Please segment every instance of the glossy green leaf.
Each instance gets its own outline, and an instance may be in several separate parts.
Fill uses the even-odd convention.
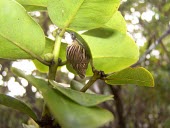
[[[84,85],[81,83],[75,80],[72,80],[70,84],[71,89],[79,91],[86,85]],[[94,94],[94,92],[89,89],[85,92],[87,93]]]
[[[37,116],[30,107],[29,108],[26,104],[19,100],[10,96],[8,96],[4,94],[0,94],[0,104],[4,105],[11,108],[15,109],[22,112],[26,114],[36,121],[38,120],[38,117]]]
[[[23,7],[28,11],[26,12],[39,11],[47,11],[47,8],[45,7],[39,6],[27,5],[23,5]]]
[[[128,67],[133,64],[138,60],[139,55],[139,51],[137,46],[131,37],[116,30],[111,29],[107,28],[97,28],[99,29],[94,29],[84,33],[82,37],[85,39],[89,46],[92,54],[93,58],[94,67],[98,70],[101,70],[105,72],[106,73],[110,73],[121,70]],[[88,69],[86,75],[92,75],[91,69]]]
[[[106,23],[112,16],[117,10],[120,4],[120,0],[107,0],[107,2],[104,0],[97,1],[91,0],[71,0],[73,1],[67,0],[49,0],[49,3],[47,8],[51,19],[58,27],[63,28],[67,28],[67,27],[78,30],[86,30],[98,27]]]
[[[36,6],[47,7],[48,1],[49,0],[16,0],[17,2],[23,5],[31,5]]]
[[[111,19],[105,24],[105,26],[119,31],[123,33],[126,33],[127,32],[126,21],[125,22],[124,18],[118,10],[117,12],[115,12]]]
[[[22,5],[27,11],[32,11],[43,10],[47,10],[47,8],[48,0],[15,0]]]
[[[113,100],[113,96],[111,95],[105,95],[93,94],[85,93],[78,91],[73,90],[69,88],[65,88],[59,85],[55,82],[54,81],[50,81],[50,82],[53,86],[56,89],[69,98],[79,104],[85,106],[95,106],[105,101],[109,100]]]
[[[37,60],[32,60],[32,61],[37,69],[39,71],[43,73],[47,73],[49,71],[49,67],[43,64]]]
[[[35,57],[40,55],[43,53],[45,46],[45,37],[43,31],[39,25],[28,15],[24,8],[15,1],[11,0],[1,0],[0,3],[0,18],[1,16],[0,25],[0,58],[15,59],[35,58]]]
[[[59,57],[63,62],[66,61],[66,48],[68,44],[64,43],[61,43],[61,44],[60,50]]]
[[[118,72],[116,72],[107,76],[106,81],[107,84],[115,85],[116,84],[133,84],[141,86],[145,86],[152,87],[154,86],[154,80],[150,72],[146,70],[147,69],[140,67],[136,67],[138,68],[128,68]]]
[[[52,53],[54,46],[55,41],[50,39],[46,37],[46,40],[45,49],[42,56],[48,53]]]
[[[88,107],[82,106],[74,102],[59,92],[57,92],[53,90],[48,86],[48,82],[44,81],[46,80],[39,79],[29,75],[30,76],[27,76],[22,72],[19,70],[15,68],[12,68],[12,70],[15,74],[28,80],[28,82],[29,82],[42,92],[43,97],[49,108],[60,125],[64,128],[96,128],[112,120],[113,120],[113,118],[112,114],[108,111],[98,107]]]
[[[6,39],[0,35],[0,50],[1,48],[0,53],[0,58],[11,59],[20,59],[24,58],[25,59],[29,59],[33,58],[32,56],[28,54],[12,43],[10,43],[12,42]]]

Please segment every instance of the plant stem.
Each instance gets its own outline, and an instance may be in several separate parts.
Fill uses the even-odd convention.
[[[116,113],[118,113],[114,115],[116,115],[115,118],[116,116],[118,121],[117,124],[118,122],[117,126],[118,124],[117,128],[126,128],[126,121],[124,115],[124,109],[122,108],[124,108],[121,96],[121,86],[116,86],[108,85],[111,91],[114,96],[115,101]]]
[[[60,33],[56,36],[56,38],[53,51],[54,58],[54,62],[58,65],[58,60],[60,51],[61,41],[62,37],[63,38],[65,31],[65,29],[62,29]]]
[[[53,51],[54,60],[53,61],[53,65],[52,63],[49,67],[49,80],[55,80],[56,72],[59,65],[59,57],[61,42],[61,40],[64,34],[65,30],[66,29],[62,29],[62,30],[59,35],[56,36],[56,38]]]
[[[51,65],[49,65],[49,73],[48,78],[49,82],[51,80],[55,80],[56,74],[57,69],[60,63],[59,58],[60,48],[61,44],[61,40],[64,34],[65,30],[64,28],[60,33],[60,34],[56,36],[55,44],[54,45],[53,54],[54,58],[52,62],[51,61]],[[46,106],[45,102],[44,105],[45,106],[43,110],[42,119],[50,119],[50,122],[52,117],[50,112],[50,110],[49,112],[48,106]],[[50,126],[50,128],[53,126],[53,125],[52,123]],[[48,126],[43,127],[45,128],[49,128]]]
[[[62,66],[67,64],[67,61],[62,61],[64,62],[60,62],[58,65],[58,66]]]
[[[55,65],[56,63],[58,66],[58,59],[60,51],[61,41],[62,37],[60,37],[59,34],[56,38],[54,47],[53,52]]]
[[[40,57],[38,56],[36,56],[36,59],[42,63],[48,66],[51,64],[48,62],[47,62]]]
[[[49,65],[49,72],[48,79],[51,80],[55,80],[56,73],[58,65],[54,64],[53,63],[50,67]]]
[[[94,71],[94,74],[93,75],[88,82],[80,91],[82,92],[86,92],[87,90],[96,80],[101,78],[102,76],[102,72],[100,71],[96,71],[98,70]]]

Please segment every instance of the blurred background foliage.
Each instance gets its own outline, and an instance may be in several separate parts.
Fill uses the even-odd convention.
[[[148,69],[153,75],[155,79],[155,88],[141,87],[132,85],[116,86],[111,86],[107,85],[100,80],[96,82],[91,89],[97,93],[109,93],[114,95],[114,101],[110,101],[100,105],[110,110],[114,114],[115,118],[114,122],[109,123],[103,128],[169,128],[170,126],[170,58],[170,0],[122,0],[122,3],[119,9],[122,14],[126,20],[127,24],[128,33],[134,38],[140,49],[140,54],[143,59],[134,66],[142,66]],[[40,117],[43,103],[40,92],[39,94],[35,88],[34,88],[29,84],[23,84],[23,79],[19,78],[15,76],[10,72],[10,68],[14,61],[0,59],[0,93],[8,94],[20,99],[25,102],[34,109]],[[28,124],[32,121],[25,115],[19,112],[9,108],[0,105],[0,128],[22,128],[22,123]],[[39,12],[35,12],[29,13],[41,26],[48,37],[52,37],[52,33],[53,27],[46,12]],[[59,70],[57,77],[57,81],[62,83],[69,84],[72,79],[80,79],[74,76],[69,77],[70,73]],[[12,95],[9,85],[11,78],[26,90],[20,95]],[[46,78],[46,74],[41,73],[34,69],[35,70],[31,70],[32,74],[37,74]],[[156,43],[156,48],[152,49],[145,54],[148,49]],[[80,80],[83,84],[88,78],[85,80]],[[166,32],[166,36],[162,37]]]

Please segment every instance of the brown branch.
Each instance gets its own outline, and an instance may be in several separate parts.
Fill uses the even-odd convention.
[[[157,45],[159,45],[165,37],[167,37],[170,33],[170,28],[169,26],[168,30],[163,33],[156,41],[154,41],[156,42],[151,45],[150,46],[145,53],[141,56],[139,60],[134,66],[136,66],[142,63],[145,59],[147,54],[151,53],[151,51],[155,49]]]
[[[111,91],[114,96],[114,97],[116,108],[118,119],[117,117],[118,121],[118,125],[117,128],[125,128],[126,126],[125,117],[124,119],[123,112],[124,114],[123,110],[124,112],[122,100],[120,95],[121,87],[119,86],[113,86],[109,85]]]

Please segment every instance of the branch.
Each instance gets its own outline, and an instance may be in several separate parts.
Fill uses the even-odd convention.
[[[170,26],[169,29],[158,38],[155,42],[156,43],[154,43],[151,45],[150,46],[145,53],[141,56],[139,60],[135,65],[135,66],[141,64],[145,59],[147,54],[151,53],[151,51],[155,49],[157,45],[159,45],[165,37],[169,35],[170,33]]]
[[[90,89],[89,88],[95,81],[99,79],[103,79],[105,76],[104,72],[103,71],[99,71],[95,70],[93,71],[93,75],[88,82],[80,91],[82,92],[86,92],[88,90],[86,89]]]
[[[125,119],[123,115],[124,114],[123,103],[121,97],[120,90],[121,92],[121,87],[119,86],[115,87],[117,86],[108,85],[111,91],[114,96],[116,108],[117,114],[118,123],[117,126],[118,124],[117,128],[125,128],[126,127],[126,123]]]

